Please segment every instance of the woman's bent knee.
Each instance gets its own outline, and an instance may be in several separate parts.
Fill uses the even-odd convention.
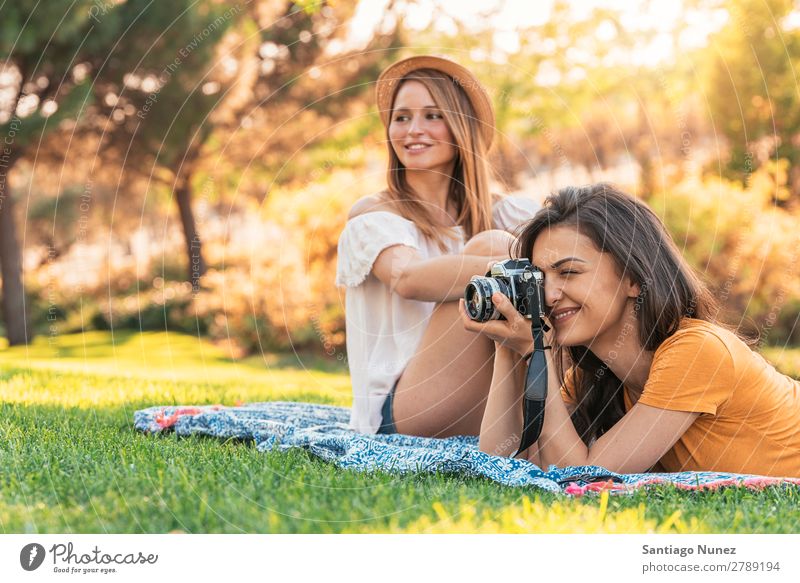
[[[511,234],[505,231],[497,229],[492,229],[475,234],[465,245],[464,250],[465,254],[491,256],[508,255],[515,238]]]

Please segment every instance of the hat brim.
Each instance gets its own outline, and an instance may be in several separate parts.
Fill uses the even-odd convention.
[[[486,90],[480,82],[469,70],[455,62],[446,58],[429,55],[410,57],[399,61],[390,66],[381,73],[376,84],[376,100],[382,122],[388,128],[392,106],[392,102],[398,86],[403,78],[409,73],[416,70],[429,68],[443,72],[453,79],[463,90],[472,104],[487,150],[492,143],[495,126],[495,117],[491,100]]]

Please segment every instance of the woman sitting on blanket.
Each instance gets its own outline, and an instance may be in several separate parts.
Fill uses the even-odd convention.
[[[544,207],[525,227],[516,245],[516,257],[527,257],[544,272],[545,302],[550,330],[546,335],[549,386],[543,428],[538,442],[525,451],[528,459],[540,467],[596,465],[621,473],[694,470],[800,477],[800,382],[779,373],[737,335],[714,321],[718,311],[712,296],[680,254],[661,221],[645,204],[605,184],[564,189],[546,199]],[[494,372],[480,435],[480,450],[497,455],[513,455],[523,424],[521,400],[526,364],[523,357],[533,349],[529,324],[500,293],[491,298],[506,319],[479,324],[468,318],[461,303],[459,309],[464,327],[496,342]]]
[[[386,130],[389,161],[386,191],[359,199],[352,208],[338,246],[337,285],[346,286],[346,343],[353,390],[351,428],[364,433],[398,433],[441,437],[459,434],[478,435],[492,373],[494,342],[463,330],[459,322],[457,302],[472,275],[484,275],[487,261],[507,259],[514,239],[510,232],[540,208],[531,198],[494,196],[490,191],[486,156],[494,131],[494,116],[489,96],[472,73],[448,59],[422,55],[399,61],[382,72],[375,87],[379,111]]]

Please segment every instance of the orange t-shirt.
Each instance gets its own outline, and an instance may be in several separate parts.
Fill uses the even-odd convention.
[[[700,413],[696,420],[654,468],[658,471],[676,472],[686,470],[731,472],[786,477],[800,477],[800,382],[780,373],[760,355],[752,350],[733,333],[712,323],[684,317],[678,330],[656,349],[647,381],[638,402],[656,408]],[[575,405],[574,391],[569,370],[561,394],[567,404]],[[634,404],[627,388],[623,391],[626,411],[630,410]]]

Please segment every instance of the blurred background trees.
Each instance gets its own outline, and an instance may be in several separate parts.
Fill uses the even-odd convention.
[[[800,53],[800,32],[795,21],[789,18],[796,6],[791,0],[739,0],[728,5],[729,19],[712,40],[716,51],[708,53],[707,78],[707,91],[714,120],[726,138],[727,155],[725,160],[729,175],[745,182],[754,169],[771,160],[788,160],[790,177],[787,189],[776,191],[776,203],[786,204],[800,196],[800,157],[798,153],[800,125],[800,108],[798,102],[797,60]]]
[[[681,3],[547,2],[535,6],[502,0],[475,5],[433,0],[326,2],[270,0],[153,3],[139,0],[50,2],[46,10],[31,0],[0,7],[0,247],[2,271],[2,331],[11,344],[29,342],[35,333],[52,335],[93,328],[167,329],[205,335],[229,347],[232,356],[267,350],[314,350],[343,360],[343,292],[334,287],[336,243],[351,203],[384,186],[385,137],[373,105],[372,84],[383,67],[402,56],[427,52],[447,54],[473,69],[490,89],[497,110],[498,138],[491,154],[500,189],[540,199],[557,186],[611,179],[648,201],[661,214],[682,249],[725,302],[725,318],[773,343],[800,342],[797,221],[800,180],[797,60],[800,13],[789,0],[685,0]]]
[[[15,168],[23,158],[36,154],[39,145],[61,120],[78,118],[84,110],[91,90],[86,78],[73,70],[74,61],[90,51],[101,53],[116,31],[111,26],[92,36],[88,17],[89,2],[75,2],[75,10],[40,10],[36,18],[31,20],[36,2],[22,1],[9,6],[3,5],[0,44],[4,101],[0,129],[2,140],[2,174],[0,178],[0,265],[2,269],[2,312],[9,344],[25,344],[31,337],[22,279],[21,249],[15,215],[15,196],[12,190]],[[62,9],[67,6],[67,2],[60,2]]]

